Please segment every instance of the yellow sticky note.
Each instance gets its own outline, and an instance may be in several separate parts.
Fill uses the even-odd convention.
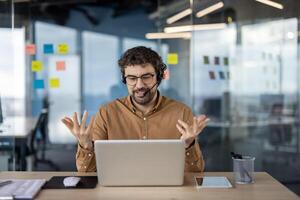
[[[57,78],[51,78],[49,81],[50,88],[59,88],[60,84],[60,80]]]
[[[167,61],[169,63],[167,64],[174,65],[178,64],[178,54],[176,53],[171,53],[169,54],[168,55]]]
[[[38,72],[42,71],[43,67],[42,63],[43,62],[34,60],[33,62],[32,60],[31,67],[32,71],[34,72]]]
[[[68,44],[62,43],[63,44],[58,44],[58,53],[61,54],[67,54],[69,52],[69,48]]]

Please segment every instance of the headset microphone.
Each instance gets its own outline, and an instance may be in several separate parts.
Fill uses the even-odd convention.
[[[145,97],[147,94],[148,93],[157,85],[158,85],[158,82],[155,84],[149,89],[144,93],[143,97]]]

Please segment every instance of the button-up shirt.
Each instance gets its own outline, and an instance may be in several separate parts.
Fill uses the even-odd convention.
[[[144,140],[149,139],[180,139],[181,134],[176,127],[177,121],[179,119],[191,125],[193,121],[193,114],[190,108],[182,103],[158,94],[158,98],[156,103],[152,110],[144,116],[133,104],[130,96],[115,100],[101,107],[100,108],[96,115],[92,131],[92,140],[113,140],[140,139]],[[202,172],[204,169],[204,162],[198,142],[196,142],[186,150],[185,167],[185,171],[193,171]],[[83,172],[92,172],[96,171],[96,164],[94,151],[85,150],[79,144],[76,156],[76,163],[78,171]]]

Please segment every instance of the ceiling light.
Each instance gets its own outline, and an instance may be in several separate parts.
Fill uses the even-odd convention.
[[[192,10],[193,9],[189,8],[185,10],[180,12],[175,15],[171,17],[166,20],[167,24],[171,24],[191,14],[192,14]]]
[[[186,32],[182,33],[148,33],[144,36],[148,39],[168,39],[179,38],[183,38],[187,39],[192,37],[190,36],[193,35],[189,32]]]
[[[224,5],[224,3],[222,2],[218,2],[220,3],[217,3],[211,6],[200,11],[196,13],[196,17],[197,17],[199,18],[204,16],[210,13],[223,7]]]
[[[194,31],[205,30],[222,29],[226,27],[226,24],[224,23],[219,23],[215,24],[206,24],[192,25],[180,26],[168,27],[164,28],[164,32],[167,33],[172,33],[185,32]]]
[[[271,6],[279,9],[283,9],[283,5],[272,1],[270,0],[255,0],[258,2]]]

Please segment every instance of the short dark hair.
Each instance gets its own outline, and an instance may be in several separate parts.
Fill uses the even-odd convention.
[[[123,80],[124,83],[125,79],[125,70],[126,66],[151,64],[154,68],[157,75],[157,80],[159,84],[161,80],[162,80],[164,71],[167,67],[166,66],[163,62],[161,56],[160,58],[159,54],[154,51],[150,48],[149,48],[142,46],[138,46],[127,50],[122,56],[119,60],[118,63],[122,74]]]

